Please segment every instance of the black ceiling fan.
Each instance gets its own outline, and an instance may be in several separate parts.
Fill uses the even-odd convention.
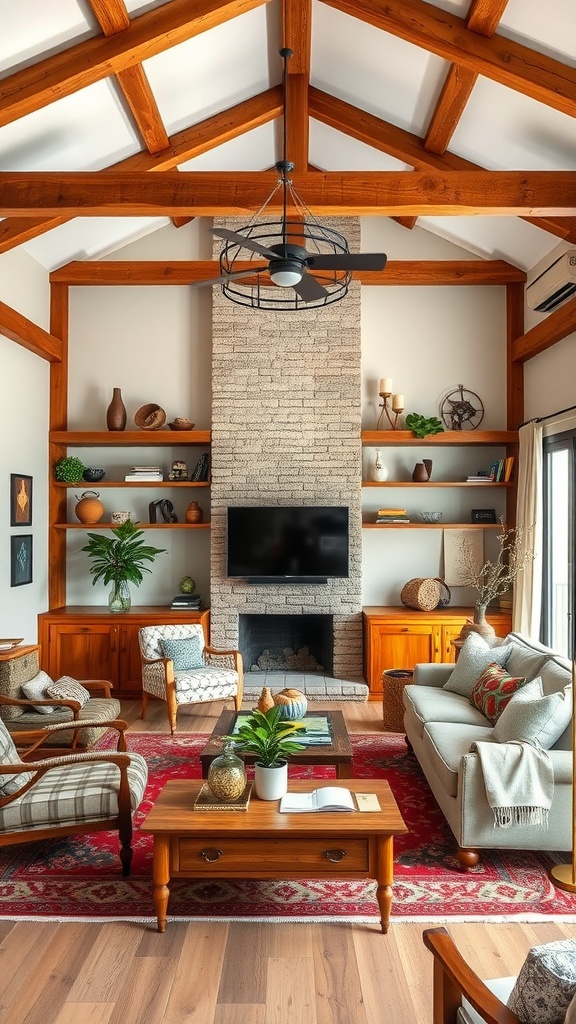
[[[236,303],[262,309],[293,309],[326,305],[345,297],[354,270],[383,270],[387,259],[384,253],[350,253],[346,238],[340,232],[317,221],[293,189],[289,175],[295,165],[287,159],[286,105],[287,101],[287,61],[294,51],[282,47],[280,54],[283,60],[283,105],[284,111],[283,158],[274,165],[280,176],[273,191],[249,224],[236,231],[218,227],[212,232],[226,242],[220,254],[221,275],[217,278],[197,282],[198,285],[220,284],[225,295]],[[261,220],[264,209],[280,189],[282,196],[282,216],[280,221]],[[266,263],[252,265],[257,256],[266,258]],[[238,269],[240,261],[249,261],[251,266]],[[292,221],[287,214],[289,205],[294,212]]]

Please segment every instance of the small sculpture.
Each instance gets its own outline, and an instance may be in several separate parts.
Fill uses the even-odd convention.
[[[460,385],[457,389],[449,393],[442,402],[441,411],[442,420],[446,426],[455,431],[465,429],[476,429],[482,420],[484,413],[483,403],[477,394]]]
[[[171,469],[168,475],[168,479],[172,481],[188,481],[189,477],[186,464],[184,461],[178,460],[173,461]]]

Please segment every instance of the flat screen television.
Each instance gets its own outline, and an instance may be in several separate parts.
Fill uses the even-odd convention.
[[[347,578],[349,570],[349,511],[347,507],[337,506],[304,507],[300,506],[240,507],[228,507],[227,574],[229,578],[244,578],[249,581],[270,583],[287,582],[325,582],[330,578]]]

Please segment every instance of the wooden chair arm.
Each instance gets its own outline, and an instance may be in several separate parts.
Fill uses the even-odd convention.
[[[6,696],[0,695],[0,704],[20,706],[33,708],[38,705],[69,707],[73,713],[73,720],[77,719],[82,706],[79,701],[68,699],[61,699],[57,698],[43,699],[33,698],[35,699],[11,698]]]
[[[0,774],[18,774],[25,772],[33,776],[27,783],[14,793],[0,797],[0,808],[21,797],[32,788],[50,769],[81,763],[106,763],[118,765],[120,772],[120,788],[125,789],[127,785],[127,769],[130,763],[130,756],[125,753],[104,752],[99,752],[75,754],[57,757],[31,763],[13,763],[6,765],[0,765]]]
[[[45,742],[48,737],[62,731],[70,731],[73,723],[67,722],[48,724],[42,729],[17,731],[11,734],[18,747],[25,743],[32,743],[24,751],[18,750],[23,762]],[[129,725],[123,720],[97,720],[84,721],[80,719],[74,723],[74,732],[77,733],[85,728],[103,727],[116,730],[118,734],[117,750],[123,753],[127,749],[125,733]],[[65,757],[80,756],[71,753]],[[34,760],[34,764],[39,763]]]
[[[458,951],[446,929],[440,927],[424,930],[423,935],[423,942],[432,953],[434,958],[433,991],[433,1024],[456,1024],[456,1016],[463,995],[488,1024],[520,1024],[518,1016],[497,998],[466,962]]]
[[[98,694],[102,693],[105,698],[109,698],[111,696],[111,692],[114,688],[112,683],[107,680],[83,680],[85,679],[77,681],[93,694]]]

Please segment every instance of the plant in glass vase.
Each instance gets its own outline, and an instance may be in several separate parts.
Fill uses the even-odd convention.
[[[158,554],[165,553],[165,549],[161,549],[144,544],[144,531],[136,528],[133,522],[129,520],[117,528],[112,529],[113,538],[94,533],[88,533],[89,543],[82,548],[94,560],[90,570],[93,576],[93,586],[101,579],[105,584],[113,584],[108,601],[110,612],[127,612],[132,604],[128,584],[133,583],[138,587],[143,580],[143,573],[152,571],[144,562],[153,562]]]
[[[486,621],[486,610],[490,603],[511,590],[514,583],[527,564],[534,559],[533,538],[534,527],[505,529],[502,517],[500,521],[502,531],[498,534],[499,550],[495,561],[486,561],[481,565],[476,561],[472,547],[467,544],[465,540],[461,544],[459,556],[459,585],[471,587],[477,591],[473,621],[469,619],[461,632],[459,639],[464,640],[468,633],[474,631],[487,638],[495,635],[495,629]]]

